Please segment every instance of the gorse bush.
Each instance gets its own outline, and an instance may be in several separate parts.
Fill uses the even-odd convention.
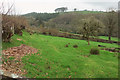
[[[99,55],[100,52],[99,49],[94,47],[95,48],[91,48],[90,53],[91,54],[95,55]]]

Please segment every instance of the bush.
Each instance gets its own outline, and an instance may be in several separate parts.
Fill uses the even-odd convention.
[[[78,48],[78,45],[73,45],[74,48]]]
[[[95,55],[99,55],[99,49],[97,48],[91,48],[90,53],[91,54]]]
[[[9,27],[5,29],[4,28],[3,26],[4,31],[3,29],[2,36],[2,40],[5,42],[10,42],[11,40],[11,36],[12,38],[13,34],[10,28]]]
[[[68,47],[68,44],[66,44],[65,47]]]
[[[11,37],[15,34],[18,34],[22,36],[22,30],[25,29],[26,26],[28,25],[27,22],[26,18],[19,16],[6,15],[2,15],[2,40],[5,42],[10,42],[11,41]]]
[[[10,42],[11,38],[13,35],[13,31],[11,29],[13,28],[11,22],[13,20],[11,16],[6,15],[2,15],[2,40],[5,42]]]

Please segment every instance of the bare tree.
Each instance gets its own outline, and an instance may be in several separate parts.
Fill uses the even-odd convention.
[[[22,35],[22,31],[21,30],[25,28],[26,24],[26,22],[25,18],[24,18],[20,16],[15,15],[14,4],[5,6],[3,2],[0,6],[1,11],[0,9],[0,11],[2,16],[2,40],[5,42],[10,42],[11,38],[11,37],[15,34],[13,33],[18,34]],[[7,8],[6,9],[7,6],[9,7]]]
[[[111,35],[112,37],[113,31],[114,31],[116,26],[118,25],[116,25],[117,23],[117,13],[114,8],[110,8],[107,13],[106,16],[106,22],[105,22],[108,32],[108,36],[110,41],[111,39]]]
[[[97,36],[98,32],[100,32],[101,28],[104,26],[103,23],[92,16],[93,17],[86,18],[88,19],[83,19],[82,22],[81,32],[82,32],[84,38],[87,40],[88,44],[89,45],[90,45],[90,41],[89,43],[90,39],[90,36]]]
[[[12,10],[13,5],[12,5],[7,8],[7,7],[3,1],[0,5],[0,13],[2,16],[2,37],[3,41],[8,42],[9,42],[11,37],[13,34],[11,30],[12,28],[11,29],[12,26],[12,22],[11,24],[12,20],[12,18],[9,14],[13,11]]]

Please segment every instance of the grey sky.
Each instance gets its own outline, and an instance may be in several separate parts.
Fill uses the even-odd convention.
[[[68,7],[69,11],[71,11],[75,8],[79,9],[77,10],[82,10],[86,9],[90,10],[94,9],[95,10],[105,10],[109,8],[110,7],[112,7],[117,8],[118,4],[118,0],[2,0],[5,1],[9,1],[11,3],[15,3],[15,5],[17,13],[23,14],[33,12],[50,12],[48,13],[54,12],[55,9],[61,7]]]

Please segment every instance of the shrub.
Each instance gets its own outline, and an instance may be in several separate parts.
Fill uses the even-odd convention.
[[[99,55],[99,49],[97,48],[91,48],[90,53],[91,54],[95,55]]]
[[[11,38],[13,35],[12,31],[11,31],[10,27],[3,27],[2,30],[3,28],[2,33],[2,40],[5,42],[10,42]]]
[[[42,34],[46,35],[48,33],[44,32]]]
[[[65,47],[68,47],[68,44],[66,44]]]
[[[113,57],[118,57],[118,53],[114,53]]]
[[[74,48],[78,48],[78,45],[73,45]]]
[[[2,40],[5,42],[10,42],[11,38],[13,35],[13,31],[11,29],[13,28],[12,25],[11,21],[13,20],[11,16],[6,15],[2,15]]]
[[[26,25],[27,27],[27,23],[26,18],[19,16],[15,16],[3,14],[2,17],[2,38],[3,36],[2,40],[5,42],[10,42],[11,41],[11,37],[15,34],[23,35],[22,34],[22,30],[25,29]]]

